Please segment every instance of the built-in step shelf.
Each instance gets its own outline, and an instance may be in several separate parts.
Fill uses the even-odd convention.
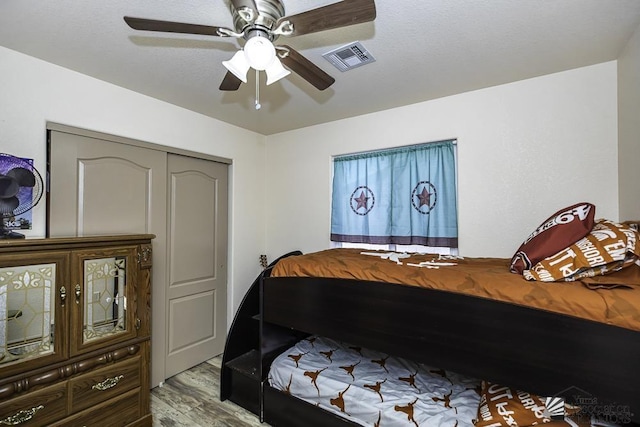
[[[229,400],[260,416],[260,391],[261,393],[260,368],[261,359],[259,350],[252,350],[224,364],[229,374],[230,388]]]
[[[295,340],[295,332],[273,325],[264,325],[260,313],[261,302],[260,297],[260,288],[263,275],[267,277],[272,267],[282,258],[295,255],[300,255],[301,251],[293,251],[270,263],[269,267],[258,275],[246,293],[236,313],[228,334],[223,357],[220,381],[220,401],[228,399],[261,417],[262,390],[261,386],[265,373],[271,362],[277,355],[276,350],[284,350],[286,345],[290,346]]]
[[[221,373],[220,390],[220,397],[222,401],[244,392],[236,389],[250,380],[259,384],[260,354],[260,318],[259,314],[260,308],[260,276],[258,276],[244,297],[236,314],[228,335],[223,357]],[[260,400],[257,394],[256,405]],[[252,383],[249,388],[254,389]]]
[[[254,349],[228,362],[227,362],[226,366],[233,370],[243,374],[250,377],[254,377],[258,382],[260,378],[260,372],[259,370],[261,358],[260,352],[258,350]]]
[[[264,323],[262,329],[261,346],[263,354],[269,354],[277,350],[283,350],[291,346],[308,335],[292,329],[273,324]]]

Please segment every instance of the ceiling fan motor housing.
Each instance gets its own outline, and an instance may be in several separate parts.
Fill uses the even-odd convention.
[[[233,18],[235,30],[239,33],[245,32],[245,36],[251,33],[251,28],[267,30],[265,31],[269,36],[269,37],[272,42],[277,36],[271,34],[268,30],[272,30],[279,19],[285,16],[285,9],[280,0],[255,0],[255,4],[258,10],[258,14],[255,18],[253,22],[247,22],[234,6],[231,2],[230,7]]]

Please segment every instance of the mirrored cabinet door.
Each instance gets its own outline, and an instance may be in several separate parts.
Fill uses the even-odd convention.
[[[135,299],[134,286],[136,278],[135,252],[134,248],[119,248],[98,253],[74,253],[74,264],[73,268],[75,275],[73,293],[72,326],[79,328],[73,337],[72,353],[90,349],[98,345],[102,346],[107,341],[117,342],[135,337],[136,333],[135,314]]]
[[[0,371],[4,372],[21,362],[35,361],[31,364],[44,364],[65,357],[65,337],[61,330],[65,323],[68,288],[61,279],[68,262],[68,256],[56,254],[45,255],[28,262],[6,259],[0,263]]]
[[[123,333],[127,330],[126,311],[127,300],[126,296],[127,284],[127,276],[126,271],[127,261],[126,257],[112,257],[108,258],[84,260],[84,315],[83,342],[86,343],[93,340]]]

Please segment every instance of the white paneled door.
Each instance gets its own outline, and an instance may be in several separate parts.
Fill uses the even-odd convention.
[[[167,347],[166,376],[172,376],[214,355],[223,353],[226,332],[227,232],[227,165],[178,155],[170,155],[168,161],[169,198],[168,259],[166,311],[168,338]]]

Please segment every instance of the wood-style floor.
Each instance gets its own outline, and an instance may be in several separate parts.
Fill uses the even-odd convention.
[[[167,427],[181,426],[196,427],[250,427],[255,426],[268,427],[268,424],[260,424],[258,417],[229,401],[219,402],[219,387],[221,356],[212,359],[166,380],[163,386],[152,389],[151,394],[151,410],[153,417],[153,425]]]

